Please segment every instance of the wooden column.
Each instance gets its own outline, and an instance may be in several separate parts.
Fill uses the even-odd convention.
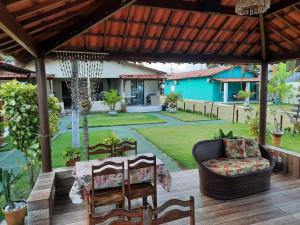
[[[38,100],[39,119],[40,123],[40,141],[42,156],[42,171],[45,172],[49,172],[52,170],[51,157],[50,141],[49,132],[48,108],[47,95],[46,84],[46,80],[45,65],[44,58],[40,57],[36,58],[35,57],[36,75],[37,88]]]
[[[259,104],[260,108],[259,113],[259,144],[264,145],[266,142],[266,133],[267,113],[267,92],[268,72],[268,64],[264,62],[264,63],[261,64],[261,68],[260,85],[260,93]]]

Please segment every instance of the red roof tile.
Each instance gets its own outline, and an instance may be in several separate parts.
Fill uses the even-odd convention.
[[[140,74],[129,75],[125,74],[127,75],[120,75],[120,78],[125,79],[142,80],[160,80],[168,78],[165,76],[167,75],[159,74],[148,74],[150,75]]]
[[[207,77],[212,76],[221,72],[232,69],[234,67],[230,66],[220,66],[222,67],[211,68],[213,69],[202,70],[187,72],[181,73],[177,73],[170,76],[167,78],[170,80],[184,79],[200,77]]]

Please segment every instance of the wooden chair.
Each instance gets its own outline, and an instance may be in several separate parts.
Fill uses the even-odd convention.
[[[134,154],[137,155],[137,141],[131,141],[127,140],[125,141],[124,141],[120,143],[115,145],[114,148],[114,156],[123,156],[125,152],[134,151]]]
[[[125,179],[124,168],[124,162],[118,163],[110,161],[108,161],[98,166],[92,166],[92,187],[89,200],[91,214],[95,212],[95,207],[113,204],[117,204],[118,205],[122,208],[124,208],[125,204],[125,182],[124,177]],[[116,175],[121,174],[122,178],[122,183],[120,187],[116,187],[100,189],[95,189],[95,178],[99,176],[112,175],[112,174]]]
[[[149,224],[152,225],[158,225],[168,223],[172,221],[178,220],[183,218],[190,217],[190,225],[195,225],[195,214],[194,197],[190,195],[190,200],[186,201],[179,200],[177,199],[173,199],[166,202],[159,207],[154,209],[148,208],[148,216]],[[171,207],[176,207],[176,206],[188,208],[189,206],[189,210],[181,210],[176,208],[171,210],[166,210]],[[159,215],[163,212],[164,212],[163,215]]]
[[[99,143],[101,144],[99,144],[92,146],[88,146],[88,149],[87,160],[89,160],[91,155],[98,155],[105,154],[109,154],[110,157],[112,153],[112,146],[110,145]]]
[[[148,157],[150,156],[139,156],[132,160],[128,160],[128,177],[126,189],[126,196],[128,200],[128,208],[130,211],[131,207],[131,200],[141,198],[143,199],[143,205],[146,206],[147,204],[147,197],[150,196],[152,197],[153,205],[155,209],[157,206],[157,188],[156,167],[156,156]],[[152,168],[153,172],[151,180],[147,182],[137,183],[132,183],[131,176],[132,178],[132,173],[136,170],[145,168],[149,168],[148,167]]]
[[[136,211],[130,211],[123,209],[114,209],[112,210],[106,214],[102,215],[96,214],[89,214],[89,225],[93,225],[106,222],[105,223],[105,224],[110,225],[146,225],[144,221],[144,210],[140,209]],[[115,218],[119,217],[118,218],[118,219]]]

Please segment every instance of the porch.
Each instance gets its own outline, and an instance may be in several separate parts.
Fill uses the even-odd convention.
[[[167,192],[161,188],[158,189],[158,204],[160,205],[164,202],[170,199],[177,198],[185,200],[192,194],[195,198],[195,208],[196,224],[228,224],[232,225],[239,224],[258,224],[262,225],[285,224],[299,224],[300,216],[300,202],[298,198],[300,191],[300,179],[298,179],[279,174],[273,174],[271,182],[271,189],[268,191],[241,198],[236,200],[226,201],[213,199],[204,195],[199,192],[199,178],[197,170],[188,170],[186,171],[176,172],[171,174],[172,178],[172,188],[171,192]],[[60,169],[50,173],[41,180],[38,181],[39,197],[45,195],[49,190],[53,190],[53,206],[50,200],[49,209],[39,201],[34,204],[30,204],[30,208],[36,208],[36,211],[31,211],[29,216],[35,224],[49,224],[45,216],[50,211],[50,217],[48,217],[53,225],[83,224],[87,224],[86,211],[84,204],[72,204],[68,195],[68,192],[73,182],[70,169]],[[178,220],[175,224],[187,224],[189,220]],[[51,184],[51,180],[54,188],[50,189],[44,184]],[[134,202],[135,206],[139,206],[141,202]],[[55,176],[50,176],[54,174],[55,172]]]

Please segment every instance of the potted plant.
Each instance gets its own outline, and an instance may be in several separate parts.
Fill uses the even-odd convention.
[[[3,118],[4,117],[0,116],[0,147],[4,145],[4,125]]]
[[[2,185],[2,187],[6,203],[2,208],[2,211],[5,217],[5,218],[7,225],[23,225],[24,223],[24,219],[27,212],[27,206],[26,201],[22,200],[16,201],[12,201],[11,198],[11,191],[10,189],[11,179],[13,176],[12,169],[10,172],[6,170],[2,170],[0,167],[0,182]]]
[[[244,101],[244,105],[245,107],[249,107],[249,100],[253,95],[254,94],[249,91],[245,90],[240,90],[238,93],[237,97],[240,99],[243,99]]]
[[[117,156],[115,150],[115,145],[120,143],[121,141],[121,140],[118,136],[114,134],[110,134],[107,138],[103,140],[103,143],[107,145],[111,145],[112,147],[112,154],[110,155],[114,156]]]
[[[281,137],[283,136],[284,132],[280,129],[280,125],[277,120],[276,116],[276,112],[278,112],[274,109],[272,110],[271,111],[271,115],[273,116],[273,120],[274,128],[275,129],[271,130],[272,140],[272,145],[277,146],[275,147],[279,147],[281,142]]]
[[[173,92],[171,92],[168,96],[167,94],[166,102],[165,102],[168,106],[168,110],[171,112],[176,112],[177,110],[177,101],[179,100],[180,96],[180,94]]]
[[[79,148],[71,147],[66,148],[63,152],[62,155],[62,156],[65,162],[66,162],[66,166],[74,166],[76,161],[77,162],[80,161],[81,152]]]
[[[117,90],[113,89],[109,91],[104,93],[104,100],[105,104],[109,107],[109,112],[107,112],[111,115],[116,115],[117,113],[117,111],[115,109],[117,103],[121,101],[122,101],[123,98],[122,97],[118,95]]]

